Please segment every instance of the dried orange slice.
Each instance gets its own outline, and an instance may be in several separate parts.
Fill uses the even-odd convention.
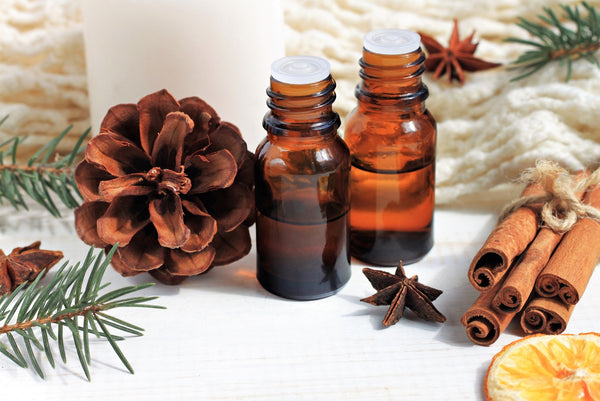
[[[488,369],[485,381],[485,390],[488,401],[600,401],[600,333],[585,333],[577,335],[533,335],[516,341],[504,347],[493,359]]]

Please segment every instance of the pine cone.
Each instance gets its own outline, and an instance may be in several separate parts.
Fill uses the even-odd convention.
[[[90,140],[85,150],[85,159],[76,168],[75,179],[85,202],[75,210],[75,225],[79,236],[85,243],[107,249],[118,242],[118,249],[112,260],[113,268],[125,276],[148,272],[160,282],[177,285],[187,277],[203,273],[213,266],[231,263],[247,254],[252,247],[248,227],[252,224],[254,215],[253,174],[254,157],[234,125],[221,121],[216,112],[200,98],[192,97],[178,101],[165,89],[142,98],[137,104],[122,104],[110,108],[101,125],[100,134]]]

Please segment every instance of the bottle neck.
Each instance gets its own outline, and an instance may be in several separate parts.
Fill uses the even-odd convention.
[[[270,135],[293,137],[317,137],[335,133],[340,125],[340,116],[331,108],[336,97],[335,90],[336,85],[331,75],[325,79],[316,83],[304,84],[287,84],[271,78],[270,86],[267,90],[268,99],[267,104],[270,110],[263,119],[263,126]]]
[[[356,87],[355,94],[359,102],[359,108],[383,110],[388,109],[402,109],[408,112],[417,112],[425,110],[424,102],[429,94],[427,87],[422,81],[422,76],[425,70],[424,62],[426,57],[420,48],[415,51],[407,54],[393,55],[376,54],[363,49],[363,56],[359,62],[361,68],[359,74],[362,80]]]

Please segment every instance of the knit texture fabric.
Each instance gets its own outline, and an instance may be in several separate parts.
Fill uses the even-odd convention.
[[[519,16],[534,20],[544,7],[558,8],[558,3],[576,5],[579,1],[459,0],[449,1],[431,0],[407,1],[383,0],[282,0],[286,27],[286,53],[322,56],[330,61],[333,75],[338,84],[335,107],[343,119],[355,105],[354,89],[358,81],[358,60],[361,56],[363,35],[370,30],[382,28],[401,28],[428,33],[446,45],[455,17],[459,20],[461,39],[476,30],[475,40],[481,42],[475,56],[506,66],[477,73],[467,73],[466,85],[432,80],[430,74],[424,75],[431,94],[426,104],[438,122],[438,149],[436,173],[436,201],[438,205],[481,207],[497,207],[518,195],[519,186],[513,183],[523,169],[533,166],[538,158],[554,160],[571,171],[597,167],[600,156],[600,70],[586,61],[574,62],[571,81],[565,82],[566,66],[554,62],[528,78],[514,82],[509,81],[518,73],[505,67],[524,50],[524,46],[503,42],[509,36],[527,38],[526,32],[515,25]],[[31,135],[30,145],[43,143],[70,124],[75,124],[74,137],[89,125],[81,12],[79,0],[5,0],[0,19],[0,116],[10,113],[10,117],[0,129],[0,135]],[[600,9],[600,0],[591,0],[590,4]]]
[[[0,127],[0,142],[14,135],[28,135],[28,139],[21,147],[23,157],[46,143],[72,124],[74,128],[58,150],[66,151],[72,148],[76,139],[89,125],[89,113],[80,6],[77,0],[3,0],[0,15],[0,118],[10,116]]]

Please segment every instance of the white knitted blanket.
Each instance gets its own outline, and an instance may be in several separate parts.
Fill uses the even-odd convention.
[[[518,186],[510,185],[524,168],[532,166],[536,159],[547,158],[554,160],[573,170],[600,163],[600,70],[586,62],[576,62],[570,82],[565,83],[566,67],[558,64],[550,65],[531,77],[515,82],[509,82],[516,73],[503,68],[468,75],[465,86],[432,80],[429,74],[424,77],[431,92],[427,104],[438,122],[438,146],[436,176],[436,195],[438,204],[497,207],[518,194]],[[338,83],[337,108],[343,116],[355,106],[353,91],[358,79],[358,64],[363,34],[370,30],[385,27],[394,27],[422,31],[435,37],[445,45],[451,32],[454,18],[459,19],[461,38],[476,30],[476,38],[480,43],[476,55],[486,60],[507,63],[517,58],[523,47],[502,41],[509,36],[526,37],[525,31],[515,25],[518,16],[533,18],[542,12],[542,5],[557,8],[558,1],[480,0],[419,0],[415,1],[369,0],[322,1],[316,0],[286,0],[287,52],[322,55],[331,61],[333,73]],[[600,1],[591,1],[594,6],[599,7]],[[578,4],[574,0],[563,4]]]
[[[89,126],[89,118],[87,89],[80,9],[78,1],[70,0],[0,0],[0,118],[10,115],[0,128],[0,141],[4,141],[8,136],[25,135],[29,136],[23,150],[27,153],[45,143],[73,123],[72,134],[64,142],[62,149],[66,150],[72,148],[75,138]]]
[[[468,75],[465,86],[432,80],[428,73],[425,78],[431,94],[427,104],[438,122],[437,201],[439,205],[498,206],[515,196],[519,186],[512,184],[523,169],[533,165],[536,159],[549,158],[572,170],[597,166],[600,157],[600,70],[585,61],[575,62],[571,81],[565,83],[566,67],[556,63],[523,80],[510,82],[516,73],[504,67]],[[451,1],[431,0],[402,1],[394,0],[282,0],[286,25],[286,53],[291,54],[310,54],[325,57],[331,62],[332,72],[338,83],[336,107],[343,119],[355,105],[354,88],[358,81],[358,64],[364,32],[377,28],[394,27],[426,32],[446,44],[451,31],[453,17],[460,20],[461,38],[476,30],[476,38],[480,43],[476,55],[484,59],[506,64],[515,59],[524,48],[502,41],[509,36],[526,37],[526,33],[515,25],[518,16],[533,18],[546,6],[558,9],[556,0],[455,0]],[[78,132],[89,123],[79,5],[78,0],[2,0],[4,6],[0,15],[0,116],[10,112],[10,118],[0,129],[2,135],[29,134],[41,142],[58,133],[69,123],[75,123]],[[590,4],[600,8],[600,0],[590,0]],[[563,4],[578,4],[573,0],[563,0]]]

